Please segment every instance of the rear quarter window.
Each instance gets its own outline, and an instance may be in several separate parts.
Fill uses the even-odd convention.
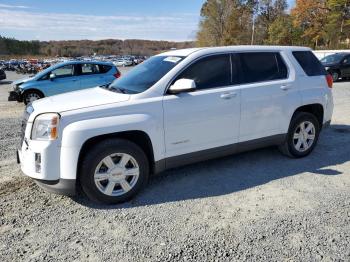
[[[293,51],[292,53],[293,55],[304,71],[308,76],[313,76],[326,75],[327,73],[324,67],[314,54],[310,51]]]
[[[106,73],[111,70],[112,66],[106,65],[99,65],[99,72],[103,74],[104,73]]]

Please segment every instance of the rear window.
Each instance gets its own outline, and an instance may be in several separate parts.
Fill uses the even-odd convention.
[[[282,79],[286,79],[288,76],[288,70],[286,66],[279,53],[275,52],[254,52],[250,53],[241,53],[240,56],[241,67],[243,71],[243,76],[242,83],[251,83],[269,81]]]
[[[112,66],[106,65],[99,65],[99,72],[102,73],[107,73],[110,69],[111,71]]]
[[[305,73],[309,76],[313,76],[326,75],[327,73],[324,67],[314,54],[310,51],[295,51],[294,50],[293,55],[303,69]]]

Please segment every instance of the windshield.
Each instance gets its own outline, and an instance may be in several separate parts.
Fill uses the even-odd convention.
[[[109,87],[109,88],[121,91],[121,92],[128,93],[132,94],[141,93],[153,86],[157,82],[166,74],[180,62],[185,57],[171,56],[155,56],[150,58],[141,64],[140,64],[133,69],[124,76],[114,81]]]
[[[38,79],[44,80],[49,78],[48,77],[47,74],[51,72],[52,70],[57,68],[63,65],[63,63],[58,63],[60,64],[55,64],[39,72],[34,76]]]
[[[324,63],[339,63],[344,56],[343,54],[332,54],[334,55],[329,55],[321,59],[321,62]]]

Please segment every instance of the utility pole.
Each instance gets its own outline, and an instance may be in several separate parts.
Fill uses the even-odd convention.
[[[258,12],[258,6],[254,6],[252,9],[252,30],[251,41],[251,45],[254,45],[255,35],[255,24],[256,16]]]
[[[251,43],[252,46],[254,44],[254,40],[255,28],[255,21],[254,16],[253,14],[252,28]]]

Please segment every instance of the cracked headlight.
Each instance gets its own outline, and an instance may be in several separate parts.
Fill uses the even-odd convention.
[[[31,139],[34,140],[43,140],[45,141],[54,140],[58,138],[58,128],[60,116],[56,113],[47,113],[39,115],[35,118],[32,130]]]

